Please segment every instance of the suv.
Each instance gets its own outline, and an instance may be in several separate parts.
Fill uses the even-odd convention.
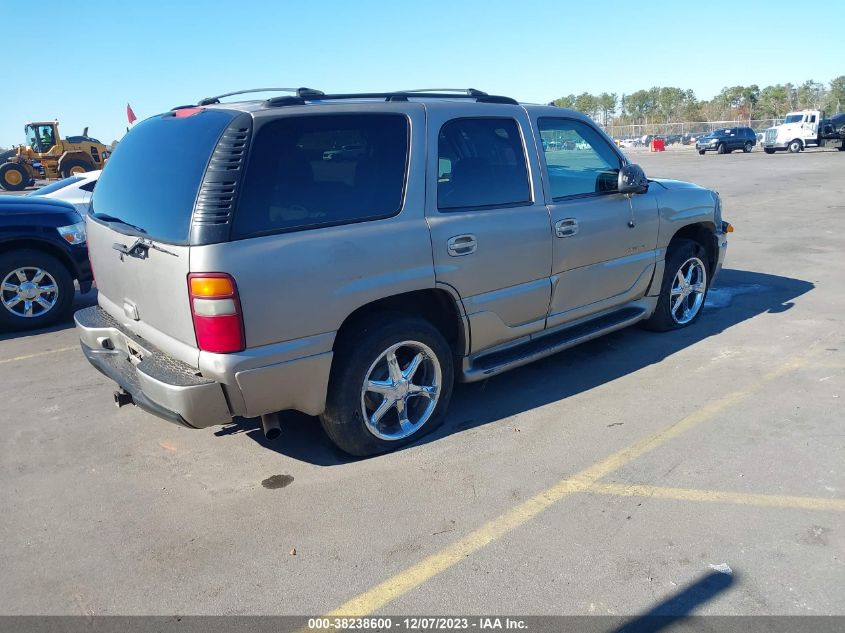
[[[0,198],[0,330],[21,330],[45,327],[70,316],[75,292],[74,279],[78,282],[81,292],[86,293],[91,287],[93,279],[88,261],[84,221],[71,204],[58,200],[7,195]]]
[[[742,149],[746,153],[751,152],[757,141],[757,135],[751,127],[736,127],[718,129],[708,134],[697,138],[695,146],[700,155],[704,155],[706,151],[713,150],[720,154],[730,153],[734,150]]]
[[[235,416],[260,417],[267,436],[278,435],[277,412],[291,409],[318,416],[329,437],[345,452],[361,456],[388,451],[417,439],[443,421],[455,381],[478,381],[640,321],[656,331],[687,327],[700,316],[707,292],[724,259],[730,226],[723,222],[717,193],[685,182],[649,180],[587,116],[563,108],[529,105],[479,92],[328,94],[300,88],[295,95],[232,104],[212,98],[141,121],[121,142],[99,179],[88,220],[90,254],[99,289],[99,305],[75,313],[83,351],[91,364],[118,383],[117,405],[132,403],[163,418],[195,428],[230,423]],[[339,162],[325,152],[350,144],[361,150]],[[160,161],[161,144],[181,148],[179,161]]]

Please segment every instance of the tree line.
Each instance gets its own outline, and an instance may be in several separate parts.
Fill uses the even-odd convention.
[[[771,85],[761,88],[757,85],[724,87],[712,100],[699,100],[693,90],[674,87],[654,87],[625,94],[603,92],[597,96],[586,92],[578,95],[572,94],[553,100],[552,105],[578,110],[605,125],[616,125],[781,118],[790,111],[806,109],[822,109],[829,115],[845,110],[845,74],[825,84],[810,79],[798,85],[790,83]]]

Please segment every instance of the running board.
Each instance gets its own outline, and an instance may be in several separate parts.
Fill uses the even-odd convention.
[[[646,313],[646,309],[641,307],[628,307],[588,321],[543,335],[520,344],[506,349],[485,354],[473,359],[463,372],[462,381],[471,382],[481,380],[559,352],[616,330],[629,326],[641,320]]]

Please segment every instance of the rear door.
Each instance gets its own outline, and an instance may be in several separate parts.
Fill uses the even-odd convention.
[[[623,159],[604,135],[587,122],[571,118],[540,116],[535,122],[541,138],[546,140],[548,149],[541,149],[545,164],[545,192],[553,229],[552,264],[552,293],[547,327],[552,327],[621,305],[644,294],[655,266],[658,225],[658,212],[655,192],[629,196],[616,192],[618,175]],[[554,150],[551,140],[561,141],[563,146],[576,145],[574,150]]]
[[[551,241],[549,215],[543,200],[536,154],[526,155],[526,141],[534,149],[527,115],[523,109],[508,105],[490,104],[478,105],[477,114],[466,117],[458,115],[449,103],[428,104],[428,142],[429,154],[426,213],[431,233],[436,282],[456,289],[462,298],[471,327],[471,347],[473,352],[543,330],[550,296]]]
[[[172,113],[153,117],[137,125],[120,143],[97,183],[87,221],[89,254],[96,279],[99,304],[126,328],[183,361],[196,367],[198,355],[188,295],[187,276],[190,269],[188,245],[191,219],[201,180],[219,139],[235,115],[229,112],[197,109],[186,116]]]

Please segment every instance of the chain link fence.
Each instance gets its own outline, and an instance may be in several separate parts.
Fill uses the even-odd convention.
[[[720,128],[743,127],[750,127],[756,132],[761,133],[766,129],[781,124],[783,119],[747,119],[745,120],[666,123],[657,123],[622,125],[608,125],[603,128],[612,138],[621,140],[630,139],[641,139],[649,135],[658,135],[664,137],[674,136],[681,137],[688,137],[713,131]]]

